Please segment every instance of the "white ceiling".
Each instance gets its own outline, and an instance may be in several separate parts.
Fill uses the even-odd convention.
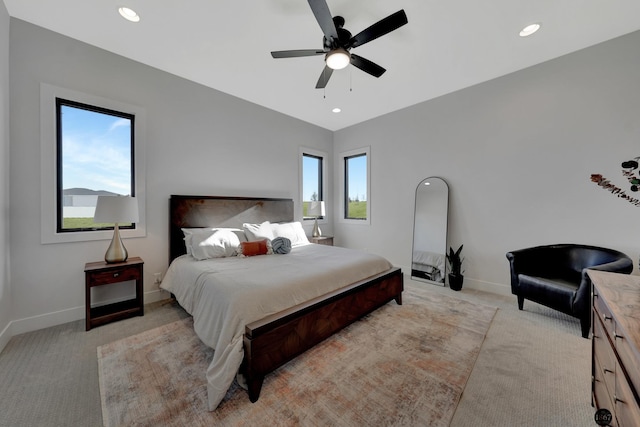
[[[322,48],[322,33],[306,0],[246,0],[224,1],[200,0],[3,0],[10,15],[26,21],[330,130],[336,130],[608,40],[640,29],[640,0],[385,0],[327,0],[331,13],[346,18],[345,28],[356,34],[373,23],[400,9],[405,9],[409,23],[393,32],[352,51],[386,68],[387,72],[377,79],[351,66],[334,72],[325,91],[314,88],[324,65],[322,56],[273,60],[270,51]],[[142,20],[136,24],[123,20],[116,10],[121,5],[136,9]],[[522,38],[517,35],[521,28],[533,22],[542,22],[542,29],[532,37]],[[343,112],[336,114],[330,111],[339,106]]]

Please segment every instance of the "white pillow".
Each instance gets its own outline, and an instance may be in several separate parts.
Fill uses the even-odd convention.
[[[282,223],[277,223],[271,224],[274,237],[283,237],[289,239],[292,247],[298,246],[310,243],[305,233],[301,223],[297,221],[298,222]]]
[[[260,224],[256,224],[244,223],[243,228],[248,241],[253,241],[266,239],[271,240],[275,237],[273,233],[271,224],[268,220]]]
[[[210,235],[212,231],[221,230],[230,231],[237,235],[239,241],[247,241],[246,237],[243,230],[236,228],[182,228],[184,236],[185,245],[187,254],[192,254],[192,239],[194,234],[203,234]]]
[[[235,256],[240,245],[240,240],[237,235],[232,230],[226,229],[214,229],[191,234],[191,255],[198,260]]]

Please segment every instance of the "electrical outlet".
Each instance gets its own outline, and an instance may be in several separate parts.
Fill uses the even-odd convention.
[[[158,272],[153,274],[154,278],[154,284],[161,284],[162,280],[162,273]]]

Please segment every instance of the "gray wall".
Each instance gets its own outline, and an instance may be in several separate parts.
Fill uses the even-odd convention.
[[[449,245],[456,247],[464,243],[465,269],[465,286],[483,287],[500,292],[508,292],[509,272],[505,253],[509,250],[541,244],[572,242],[605,246],[621,250],[633,258],[637,267],[640,237],[638,222],[639,208],[605,191],[589,180],[592,173],[601,173],[629,193],[629,185],[621,173],[621,162],[640,155],[640,31],[617,39],[336,132],[334,136],[334,155],[362,146],[371,146],[372,166],[371,227],[355,226],[335,221],[336,242],[382,254],[398,265],[408,266],[410,259],[415,185],[428,176],[441,176],[450,186]],[[337,182],[333,193],[340,194]]]
[[[166,271],[168,259],[168,199],[171,194],[190,194],[283,197],[294,199],[296,212],[301,211],[298,180],[299,146],[305,146],[332,153],[332,132],[323,129],[107,52],[16,19],[11,18],[10,50],[11,90],[11,273],[14,333],[84,317],[84,263],[103,259],[109,241],[99,241],[40,245],[40,82],[142,107],[146,110],[146,237],[126,239],[125,244],[131,256],[141,256],[145,262],[145,289],[148,301],[154,297],[153,273]]]
[[[4,2],[0,2],[0,134],[0,266],[0,350],[4,347],[10,336],[9,325],[12,318],[9,273],[9,165],[9,44],[10,20]]]

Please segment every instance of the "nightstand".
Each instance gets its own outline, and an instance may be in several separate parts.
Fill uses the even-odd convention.
[[[309,241],[316,244],[321,244],[331,246],[333,246],[333,236],[321,236],[317,237],[309,237]]]
[[[132,257],[123,262],[109,264],[104,261],[85,263],[85,294],[86,316],[86,330],[88,331],[93,327],[135,316],[143,316],[144,312],[143,291],[143,260],[138,257]],[[135,280],[136,296],[132,299],[102,306],[91,307],[91,287],[108,285],[131,280]]]

